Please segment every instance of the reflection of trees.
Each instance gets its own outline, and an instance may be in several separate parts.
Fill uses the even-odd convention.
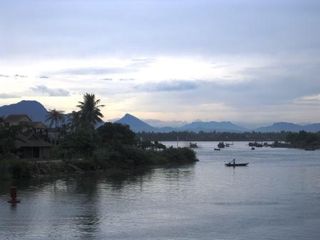
[[[114,174],[107,176],[106,181],[106,183],[110,184],[111,188],[112,191],[121,192],[123,188],[129,185],[135,185],[139,184],[141,191],[143,187],[143,182],[148,181],[152,176],[155,170],[151,169],[137,169],[135,170],[128,170],[119,174]]]
[[[73,220],[75,225],[78,229],[80,234],[80,239],[95,239],[96,234],[98,230],[98,227],[100,223],[99,204],[99,185],[100,181],[98,177],[92,176],[80,176],[75,179],[73,193],[82,195],[83,197],[82,201],[79,203],[80,205],[81,212],[76,215]]]
[[[49,220],[39,225],[49,229],[48,234],[57,237],[67,233],[70,236],[77,236],[77,239],[95,239],[102,234],[101,230],[103,225],[101,224],[106,224],[106,217],[108,220],[108,214],[115,216],[119,213],[107,208],[118,206],[117,199],[122,197],[126,198],[131,191],[135,192],[136,196],[140,196],[140,192],[144,192],[144,185],[150,187],[150,182],[154,186],[158,184],[159,178],[169,181],[168,188],[177,187],[181,181],[192,181],[194,173],[194,165],[186,165],[186,166],[137,170],[122,170],[116,173],[105,173],[84,175],[53,180],[21,182],[20,189],[31,189],[35,188],[35,192],[44,192],[44,195],[35,196],[33,200],[38,201],[44,209],[39,214],[40,218]],[[35,223],[31,221],[28,226],[31,230]],[[56,230],[51,229],[53,223]],[[47,199],[51,200],[47,203]]]
[[[187,164],[183,166],[179,167],[173,167],[164,169],[163,172],[165,174],[165,178],[171,183],[173,183],[169,185],[171,185],[179,188],[181,180],[185,182],[189,182],[193,181],[194,175],[194,168],[195,164],[194,163],[192,164]]]

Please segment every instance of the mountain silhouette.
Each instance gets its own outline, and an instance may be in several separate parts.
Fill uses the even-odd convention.
[[[116,123],[125,124],[123,125],[128,125],[132,131],[137,132],[149,132],[156,131],[156,128],[155,128],[143,121],[132,115],[127,113],[120,119],[116,121]]]
[[[13,114],[26,114],[34,121],[40,121],[45,123],[46,116],[48,112],[46,108],[40,103],[37,101],[25,100],[24,100],[14,104],[6,105],[0,107],[0,116],[3,117]]]
[[[214,131],[221,132],[244,132],[249,130],[234,124],[230,122],[224,121],[223,122],[209,121],[210,122],[196,121],[198,122],[193,122],[189,124],[187,124],[179,128],[181,132],[182,131],[190,131],[197,132],[201,131],[206,132],[210,132]]]
[[[115,122],[123,124],[129,125],[130,129],[136,132],[159,132],[182,131],[198,132],[200,131],[209,132],[215,131],[222,132],[243,132],[248,130],[244,128],[229,122],[213,122],[215,121],[207,122],[193,122],[189,124],[186,124],[181,127],[175,127],[177,128],[169,127],[161,127],[157,128],[150,125],[144,121],[132,115],[127,113],[120,119]]]
[[[257,128],[255,131],[260,132],[279,132],[284,131],[297,132],[301,131],[316,132],[320,131],[320,123],[310,124],[306,125],[302,125],[286,122],[276,122],[269,126]]]

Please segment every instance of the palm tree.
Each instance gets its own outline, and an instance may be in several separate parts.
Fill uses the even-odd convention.
[[[81,125],[80,120],[80,112],[78,111],[72,111],[72,112],[68,114],[68,120],[67,127],[72,130],[72,131],[76,129]]]
[[[80,108],[79,114],[80,112],[80,119],[81,123],[87,126],[94,128],[97,122],[102,122],[102,120],[103,114],[101,113],[100,108],[105,106],[100,104],[100,99],[96,99],[94,94],[91,94],[87,93],[83,95],[83,101],[78,103],[80,104],[76,106]]]
[[[52,127],[54,126],[56,128],[60,127],[64,120],[64,111],[59,111],[55,109],[53,109],[49,111],[47,115],[46,122],[49,122],[49,126]]]

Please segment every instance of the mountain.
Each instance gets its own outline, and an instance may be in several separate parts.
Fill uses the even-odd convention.
[[[320,130],[320,123],[316,123],[312,124],[304,125],[304,129],[305,131],[314,132],[319,132]]]
[[[149,132],[159,132],[182,131],[190,131],[197,132],[201,131],[208,132],[216,131],[221,132],[225,131],[226,132],[242,132],[246,131],[246,129],[242,127],[236,125],[230,122],[199,122],[201,121],[190,123],[191,124],[186,124],[181,127],[154,127],[143,121],[134,116],[127,113],[126,115],[119,120],[116,121],[116,123],[120,123],[122,124],[129,125],[131,129],[132,130],[136,132],[142,132],[140,131]]]
[[[167,128],[169,126],[170,126],[169,128],[175,128],[183,126],[188,123],[184,121],[164,121],[153,119],[145,119],[142,121],[144,121],[148,124],[154,127],[161,128]]]
[[[38,121],[45,122],[47,111],[45,107],[40,103],[36,101],[30,101],[24,100],[14,104],[6,105],[0,107],[0,116],[7,116],[11,114],[26,114],[34,121]]]
[[[201,131],[206,132],[210,132],[214,131],[221,132],[243,132],[248,130],[244,128],[234,124],[230,122],[222,121],[224,122],[218,122],[212,121],[208,122],[198,121],[197,122],[193,122],[189,124],[187,124],[179,128],[177,128],[181,131],[190,131],[197,132]]]
[[[316,132],[320,131],[320,123],[310,124],[306,125],[302,125],[286,122],[276,122],[278,123],[273,123],[272,125],[264,127],[261,127],[255,130],[255,131],[260,132],[278,132],[285,131],[298,132],[303,130],[305,131],[312,132]]]
[[[127,113],[120,119],[115,122],[116,123],[124,124],[125,125],[129,125],[131,130],[135,132],[143,132],[141,131],[149,132],[156,131],[156,128],[155,128],[143,121],[132,115]]]

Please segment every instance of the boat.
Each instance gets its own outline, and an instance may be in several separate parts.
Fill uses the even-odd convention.
[[[215,151],[220,151],[220,148],[214,148]]]
[[[251,150],[255,150],[255,148],[253,147],[251,147]]]
[[[251,147],[263,147],[263,145],[262,144],[255,141],[256,142],[250,142],[247,144]]]
[[[315,151],[317,149],[313,147],[308,147],[303,150],[308,151]]]
[[[225,146],[226,145],[222,142],[219,142],[217,146],[219,147],[217,148],[224,148]]]
[[[225,163],[225,166],[228,167],[237,167],[246,166],[250,163],[236,163],[234,158],[231,162],[227,163]]]
[[[189,144],[189,148],[198,148],[198,147],[197,143],[194,143],[190,142]]]
[[[235,167],[246,166],[250,163],[234,163],[236,164],[232,163],[226,163],[225,166],[230,167]]]

